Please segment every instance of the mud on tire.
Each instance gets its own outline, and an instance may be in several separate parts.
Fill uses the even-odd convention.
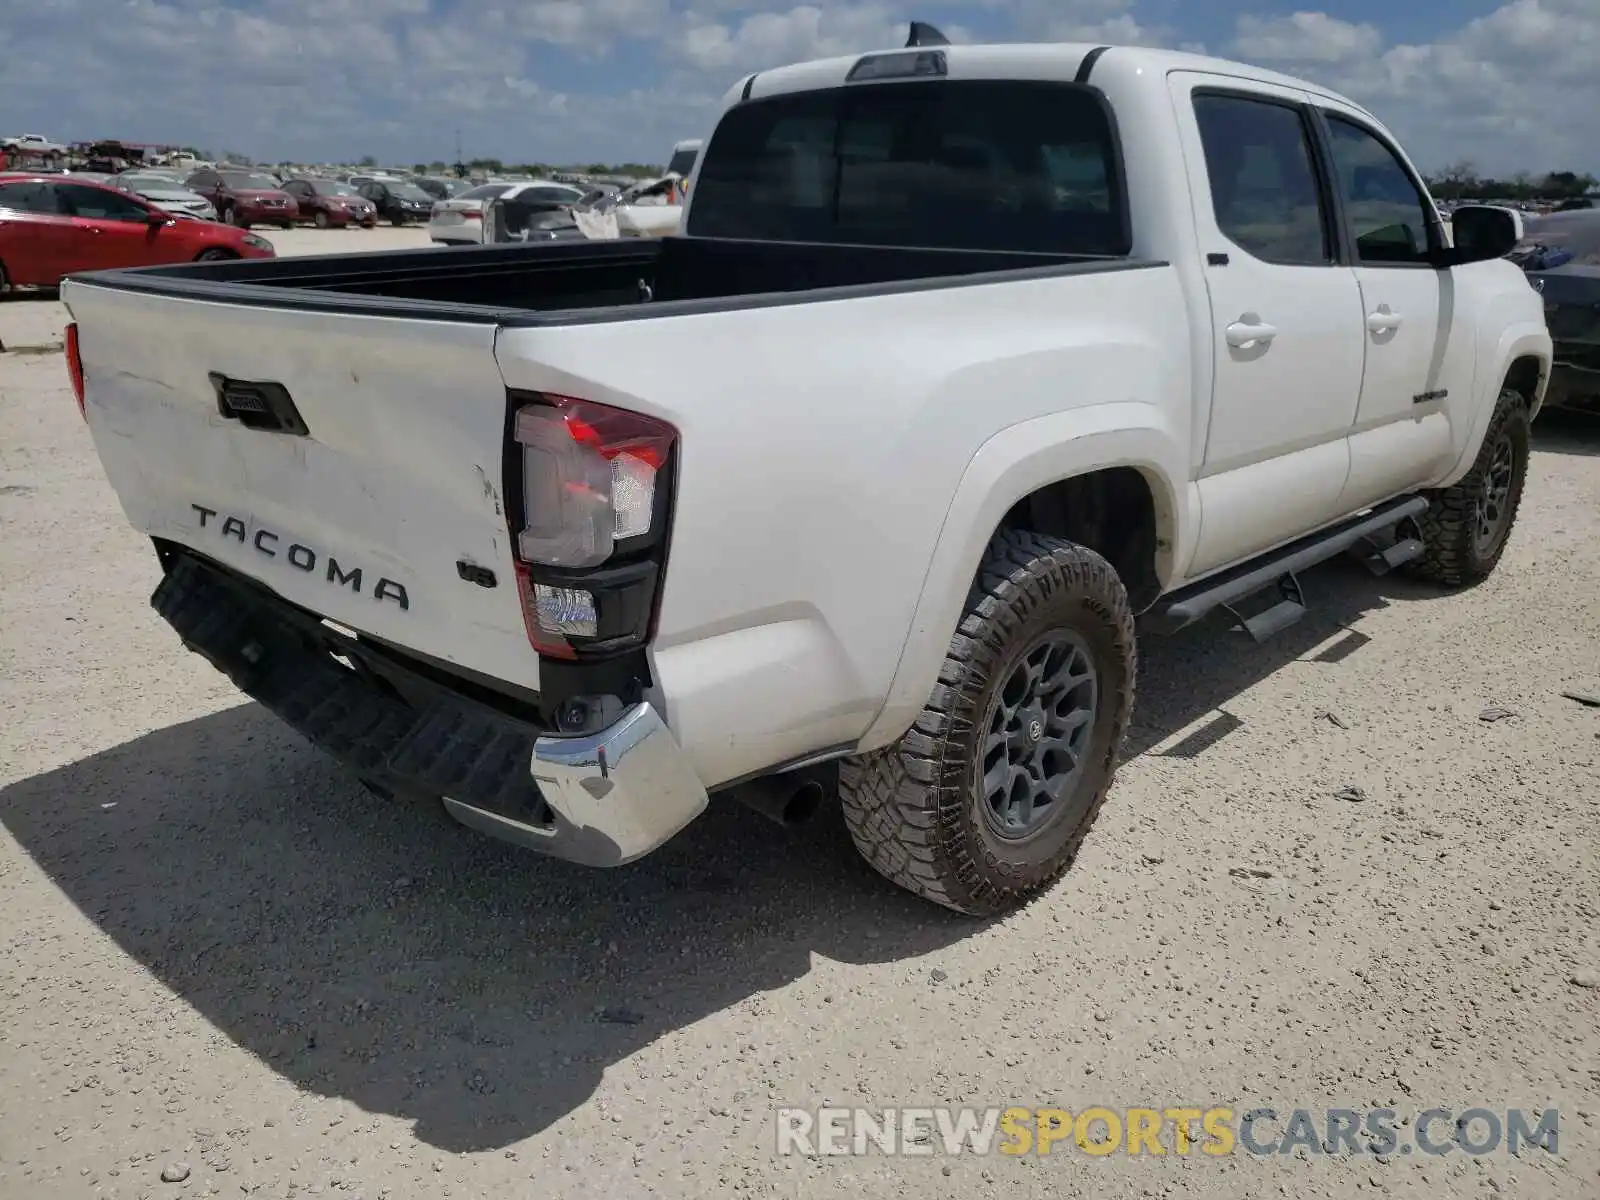
[[[1501,391],[1473,467],[1453,486],[1427,493],[1430,507],[1419,521],[1425,554],[1406,568],[1415,577],[1450,586],[1462,586],[1483,580],[1494,570],[1503,554],[1520,505],[1529,458],[1530,424],[1527,399],[1509,387]]]
[[[842,762],[841,801],[847,827],[859,851],[880,874],[917,895],[962,913],[985,916],[1017,907],[1054,881],[1071,864],[1109,789],[1132,706],[1136,665],[1134,621],[1123,585],[1109,562],[1091,550],[1052,536],[1010,531],[995,537],[929,700],[905,736],[895,745]]]

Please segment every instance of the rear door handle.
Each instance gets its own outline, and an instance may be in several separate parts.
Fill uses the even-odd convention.
[[[1225,330],[1225,337],[1228,345],[1234,348],[1246,349],[1257,344],[1269,345],[1277,335],[1278,331],[1274,326],[1263,322],[1254,314],[1245,314],[1241,319],[1227,326]]]
[[[1368,315],[1366,322],[1368,330],[1375,334],[1390,332],[1400,328],[1402,321],[1401,315],[1392,311],[1388,305],[1380,305],[1376,311]]]

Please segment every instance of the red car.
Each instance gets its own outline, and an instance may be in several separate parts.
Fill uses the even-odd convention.
[[[0,292],[9,285],[54,287],[67,273],[228,258],[271,258],[276,254],[271,243],[256,235],[213,222],[177,216],[115,189],[59,175],[0,174]]]
[[[358,224],[371,229],[377,222],[376,207],[348,184],[323,178],[306,177],[287,180],[283,189],[297,202],[300,220],[311,220],[318,228],[341,227]]]
[[[301,218],[297,203],[273,176],[249,170],[204,168],[193,173],[184,182],[184,186],[209,200],[222,221],[245,228],[253,224],[276,224],[287,231]]]

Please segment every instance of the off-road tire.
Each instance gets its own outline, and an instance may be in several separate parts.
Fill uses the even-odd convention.
[[[964,914],[987,917],[1019,906],[1055,881],[1072,863],[1107,794],[1132,709],[1136,669],[1135,622],[1123,584],[1110,564],[1096,552],[1058,538],[1025,532],[1005,532],[992,541],[928,703],[899,743],[841,763],[841,802],[846,825],[860,853],[882,876],[924,898]],[[1024,841],[1006,841],[992,829],[978,785],[977,760],[982,729],[997,693],[1038,639],[1063,629],[1077,636],[1088,650],[1098,681],[1098,695],[1076,785],[1053,802],[1051,817]]]
[[[1406,567],[1417,578],[1452,587],[1477,583],[1491,574],[1502,557],[1520,505],[1529,460],[1530,422],[1527,397],[1508,387],[1501,391],[1472,469],[1453,486],[1426,493],[1430,508],[1418,521],[1426,553]],[[1493,491],[1491,483],[1503,446],[1511,455],[1510,487],[1500,502],[1495,535],[1487,544],[1478,537],[1480,508]]]

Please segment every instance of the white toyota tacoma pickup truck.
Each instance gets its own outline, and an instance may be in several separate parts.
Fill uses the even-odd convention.
[[[1296,572],[1345,550],[1455,586],[1494,570],[1515,517],[1552,352],[1539,297],[1504,255],[1519,235],[1513,213],[1463,207],[1448,238],[1418,174],[1372,113],[1313,84],[1206,57],[1092,45],[915,46],[764,71],[736,83],[694,172],[682,237],[345,255],[102,272],[67,281],[69,367],[108,480],[166,569],[152,602],[188,646],[380,791],[436,795],[461,822],[554,855],[598,866],[625,863],[661,846],[724,790],[781,819],[796,818],[836,778],[849,831],[872,867],[928,900],[975,915],[1019,905],[1066,869],[1106,795],[1135,696],[1135,630],[1171,631],[1225,606],[1258,639],[1304,612]]]

